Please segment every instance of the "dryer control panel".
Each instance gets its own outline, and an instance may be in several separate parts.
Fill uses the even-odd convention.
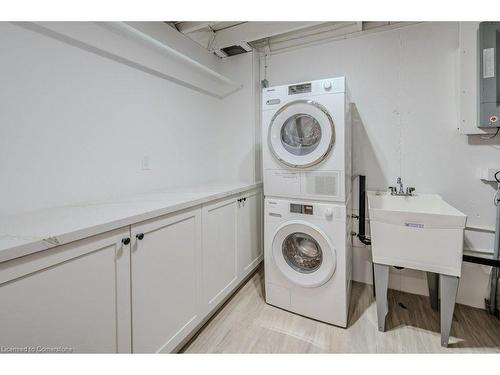
[[[300,214],[313,215],[314,210],[312,205],[299,204],[295,203],[290,203],[290,213],[296,213]]]
[[[310,93],[312,89],[312,84],[310,83],[305,83],[301,84],[297,84],[288,86],[288,95],[293,95],[306,93]]]
[[[312,96],[328,94],[345,93],[346,90],[345,77],[335,77],[326,79],[295,83],[286,85],[270,87],[264,88],[262,92],[262,110],[264,111],[278,108],[281,104],[289,101],[298,99],[309,98]]]

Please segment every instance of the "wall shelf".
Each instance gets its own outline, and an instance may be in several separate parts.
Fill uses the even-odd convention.
[[[242,85],[228,78],[209,67],[173,48],[165,42],[146,33],[139,22],[136,26],[122,22],[16,22],[15,25],[22,27],[114,61],[207,95],[219,98],[223,98],[239,90]],[[168,25],[157,25],[164,28],[165,33],[170,32]]]

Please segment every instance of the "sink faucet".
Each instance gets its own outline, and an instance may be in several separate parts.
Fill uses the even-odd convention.
[[[396,183],[399,187],[393,186],[389,186],[390,191],[391,195],[400,196],[412,196],[415,189],[414,187],[407,187],[405,192],[402,181],[401,177],[397,177]]]
[[[399,187],[399,191],[396,193],[401,194],[403,194],[404,193],[403,188],[402,180],[401,177],[398,177],[396,182]]]

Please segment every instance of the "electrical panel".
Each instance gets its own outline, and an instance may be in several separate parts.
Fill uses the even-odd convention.
[[[500,68],[500,22],[481,22],[479,26],[478,44],[479,44],[478,52],[479,88],[479,127],[500,127],[500,76],[499,72]]]

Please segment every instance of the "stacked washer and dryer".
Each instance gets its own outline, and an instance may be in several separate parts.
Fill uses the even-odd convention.
[[[264,266],[265,270],[266,303],[318,320],[343,327],[347,327],[352,272],[351,217],[351,136],[349,103],[344,76],[335,78],[267,88],[263,90],[263,111],[262,116],[263,132],[263,172],[265,203]]]

